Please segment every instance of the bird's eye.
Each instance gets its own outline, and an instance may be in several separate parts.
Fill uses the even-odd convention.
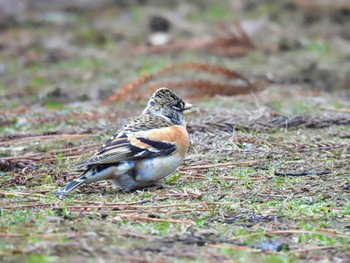
[[[150,106],[154,106],[155,104],[155,102],[153,100],[149,102],[149,104]]]
[[[179,102],[172,106],[173,109],[180,111],[182,110],[183,106],[181,102]]]

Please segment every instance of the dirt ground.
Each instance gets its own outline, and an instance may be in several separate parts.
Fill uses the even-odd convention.
[[[345,1],[298,0],[290,1],[249,1],[211,1],[159,3],[155,1],[112,2],[98,8],[67,7],[59,9],[29,10],[1,25],[0,40],[0,262],[307,262],[350,262],[350,5]],[[79,174],[72,169],[73,164],[88,157],[130,118],[139,115],[153,90],[165,84],[200,109],[187,118],[191,147],[185,161],[174,174],[164,180],[165,189],[152,188],[128,193],[113,187],[109,181],[83,186],[61,201],[51,193]],[[162,46],[153,46],[148,43],[150,32],[148,24],[153,16],[163,16],[170,24],[170,42]]]

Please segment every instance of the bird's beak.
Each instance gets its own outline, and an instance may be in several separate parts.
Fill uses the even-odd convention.
[[[195,111],[196,111],[197,107],[195,105],[188,103],[186,103],[184,107],[184,109],[183,113],[186,115],[191,113]]]

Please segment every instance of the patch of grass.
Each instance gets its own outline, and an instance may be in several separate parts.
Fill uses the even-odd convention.
[[[44,85],[45,81],[46,80],[42,77],[34,77],[30,80],[29,85],[30,87],[35,88],[40,88]]]
[[[142,58],[142,63],[143,67],[142,68],[139,72],[139,75],[144,75],[156,72],[157,71],[162,68],[163,68],[167,65],[167,61],[165,60],[154,59],[150,59],[144,58],[143,60]]]
[[[131,12],[132,13],[132,17],[135,23],[139,24],[141,22],[143,15],[143,8],[141,6],[137,5],[136,5],[132,7]]]
[[[165,183],[168,185],[171,185],[178,181],[182,176],[182,174],[180,173],[176,173],[178,174],[175,174],[165,179]]]
[[[59,258],[55,256],[38,255],[38,254],[33,253],[29,255],[26,261],[26,263],[52,263],[57,262]]]
[[[234,11],[234,10],[227,6],[226,6],[219,2],[215,3],[213,3],[203,12],[201,14],[193,15],[190,18],[191,20],[198,21],[227,20],[233,20],[236,15]]]
[[[104,65],[105,61],[99,58],[92,58],[85,57],[81,58],[76,58],[68,60],[64,60],[60,61],[53,66],[53,67],[57,68],[76,69],[98,69]]]
[[[348,199],[347,201],[343,207],[342,212],[343,216],[344,215],[350,216],[350,202]]]
[[[4,92],[5,91],[5,87],[3,83],[0,82],[0,92]]]
[[[64,107],[64,103],[59,101],[50,101],[48,102],[47,102],[43,105],[49,110],[53,110],[62,109]]]
[[[325,42],[319,41],[310,41],[306,47],[306,50],[309,52],[315,53],[319,55],[324,56],[328,55],[331,51],[331,48],[329,44]]]
[[[283,255],[267,255],[263,257],[262,260],[263,263],[291,263],[295,261],[290,258],[290,257]]]

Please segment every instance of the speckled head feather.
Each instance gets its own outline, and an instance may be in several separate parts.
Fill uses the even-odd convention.
[[[147,114],[160,116],[168,121],[172,124],[177,125],[181,125],[185,126],[185,122],[183,114],[186,108],[186,103],[178,96],[172,91],[166,88],[161,88],[156,91],[151,97],[146,108],[142,114]]]

